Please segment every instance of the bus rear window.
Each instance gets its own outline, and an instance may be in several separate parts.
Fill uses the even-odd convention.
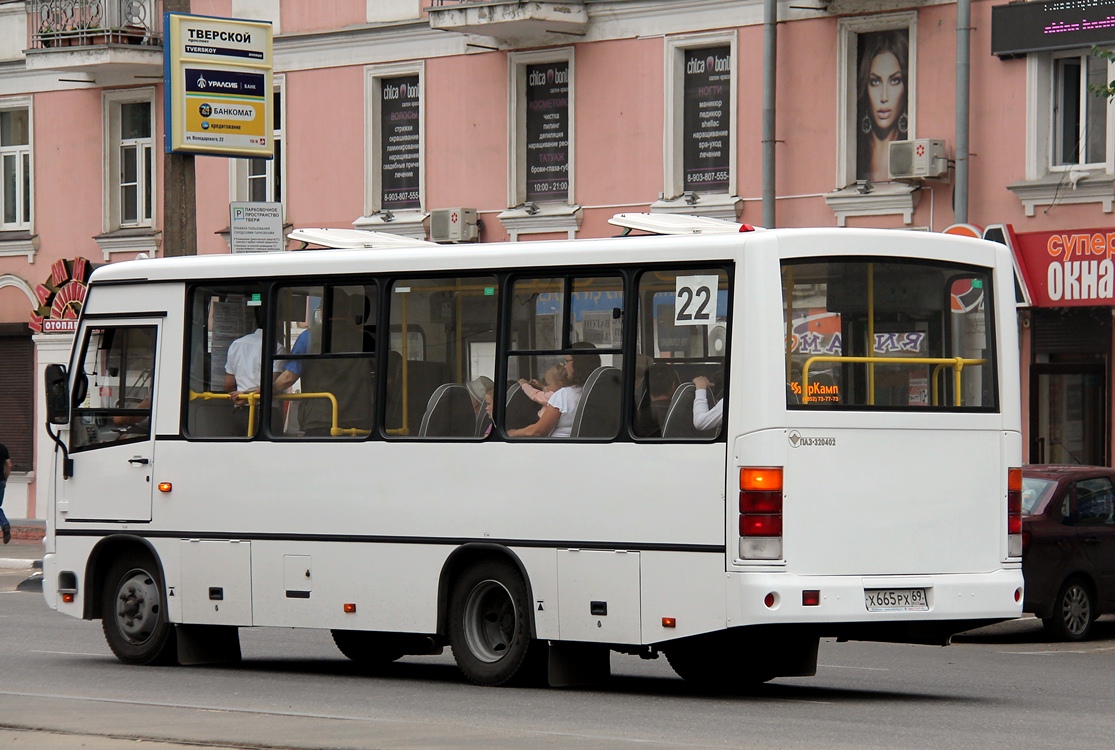
[[[786,393],[788,407],[813,409],[840,408],[891,410],[959,410],[994,411],[997,407],[995,354],[991,344],[993,327],[990,270],[956,264],[853,258],[782,263]]]

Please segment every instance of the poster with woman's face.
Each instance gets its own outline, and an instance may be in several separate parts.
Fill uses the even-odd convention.
[[[888,180],[888,153],[890,141],[908,139],[909,45],[909,30],[905,28],[858,34],[857,63],[857,120],[857,179],[875,182]]]

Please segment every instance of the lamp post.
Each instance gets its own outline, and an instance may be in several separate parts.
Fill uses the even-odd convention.
[[[164,257],[196,255],[197,249],[195,163],[193,154],[164,152],[163,171],[162,233],[163,237],[162,248]],[[164,10],[169,13],[190,13],[190,0],[163,0]],[[166,36],[169,30],[164,28],[164,44],[168,43]],[[164,81],[164,86],[170,85],[170,81]],[[168,111],[164,116],[171,116]]]

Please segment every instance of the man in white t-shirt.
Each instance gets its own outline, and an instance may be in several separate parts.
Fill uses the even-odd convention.
[[[259,392],[262,367],[262,356],[263,334],[262,327],[233,341],[228,350],[226,364],[225,390],[229,392],[234,401],[238,399],[240,393]],[[273,368],[275,373],[282,372],[282,362],[275,362]],[[286,354],[284,347],[278,346],[276,354]]]
[[[708,393],[712,383],[706,376],[699,376],[692,380],[696,389],[693,406],[693,423],[695,428],[701,430],[711,430],[719,428],[722,422],[723,400],[718,401],[711,409],[708,404]]]

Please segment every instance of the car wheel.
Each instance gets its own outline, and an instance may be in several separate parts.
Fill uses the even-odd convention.
[[[1078,641],[1086,639],[1090,635],[1096,616],[1094,597],[1086,583],[1079,579],[1070,579],[1063,584],[1054,603],[1053,612],[1049,618],[1043,619],[1043,624],[1048,632],[1058,638],[1068,641]]]
[[[449,634],[451,647],[458,667],[469,680],[479,685],[493,686],[528,679],[543,649],[531,639],[529,605],[526,586],[518,569],[507,561],[487,560],[468,568],[455,583],[451,594]]]
[[[123,554],[111,566],[105,579],[101,600],[101,613],[103,630],[108,645],[119,660],[131,664],[176,664],[177,648],[174,625],[168,622],[164,608],[164,589],[157,564],[148,554]]]

